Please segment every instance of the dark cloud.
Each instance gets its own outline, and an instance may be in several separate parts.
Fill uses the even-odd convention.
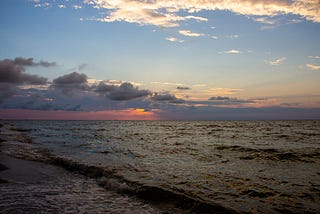
[[[53,80],[53,83],[59,85],[77,84],[80,84],[87,83],[87,75],[85,74],[80,74],[76,72],[72,72],[74,73],[67,74],[59,77]]]
[[[0,103],[5,99],[10,97],[16,93],[17,91],[17,87],[15,85],[7,83],[0,83]]]
[[[191,90],[191,88],[189,87],[181,86],[177,86],[177,88],[175,89],[182,90]]]
[[[176,98],[176,96],[172,94],[165,92],[167,93],[154,93],[154,94],[151,99],[155,101],[165,102],[174,103],[185,103],[185,100]]]
[[[25,70],[24,66],[31,66],[35,65],[32,58],[27,59],[23,58],[17,58],[14,60],[7,59],[0,61],[0,82],[4,83],[19,84],[27,83],[28,84],[45,84],[47,81],[47,79],[36,75],[33,75],[25,73]],[[35,63],[40,65],[40,63],[47,63],[45,62],[41,62],[39,63]]]
[[[107,84],[104,89],[107,90],[109,90],[107,94],[106,93],[106,97],[112,100],[119,100],[117,101],[125,100],[129,100],[147,96],[151,94],[152,93],[148,90],[141,90],[137,87],[135,87],[130,83],[124,82],[126,83],[123,83],[119,86],[109,86],[108,88]]]
[[[233,104],[248,103],[252,103],[255,101],[242,99],[227,97],[219,96],[215,96],[208,99],[211,101],[214,101],[215,103],[228,104]]]
[[[25,58],[21,57],[16,57],[13,61],[12,60],[13,64],[20,66],[41,66],[46,67],[55,66],[56,64],[55,62],[51,62],[43,61],[42,60],[39,62],[38,63],[33,61],[33,58]]]
[[[82,73],[82,74],[76,72],[72,72],[74,73],[67,74],[59,77],[53,80],[52,87],[52,88],[61,90],[66,93],[77,89],[78,90],[89,90],[90,88],[87,83],[87,75]]]
[[[100,82],[97,86],[93,86],[94,90],[99,93],[103,93],[101,94],[109,92],[114,91],[117,89],[117,86],[104,83],[105,82]]]

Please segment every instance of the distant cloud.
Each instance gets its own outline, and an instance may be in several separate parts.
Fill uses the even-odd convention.
[[[310,58],[316,59],[320,59],[320,56],[307,56]]]
[[[209,94],[220,95],[230,95],[239,93],[239,92],[243,91],[243,89],[231,88],[211,88],[205,91],[205,92]]]
[[[226,38],[233,39],[239,38],[240,36],[236,34],[232,35],[227,35]]]
[[[185,103],[185,100],[181,99],[179,99],[174,95],[167,92],[163,93],[154,93],[154,95],[150,98],[153,100],[161,102],[166,102],[179,104],[180,103]]]
[[[38,85],[31,85],[35,83],[29,79],[35,78],[38,80],[42,78],[26,73],[25,69],[29,66],[40,66],[44,67],[53,65],[56,63],[39,62],[35,61],[31,58],[17,58],[13,60],[7,59],[0,61],[0,112],[4,109],[24,109],[43,110],[52,112],[58,110],[77,112],[88,112],[116,110],[117,111],[137,109],[141,112],[157,112],[160,118],[170,115],[170,119],[176,118],[185,119],[189,118],[202,119],[219,118],[223,112],[224,118],[229,117],[235,119],[235,115],[229,116],[233,112],[240,112],[245,108],[252,108],[247,111],[251,114],[252,111],[261,112],[256,108],[265,107],[265,102],[269,102],[269,106],[274,106],[277,102],[279,106],[293,107],[293,102],[281,101],[274,102],[263,99],[247,99],[232,97],[236,94],[244,90],[237,88],[210,88],[206,90],[207,86],[200,84],[191,86],[196,91],[200,87],[202,98],[191,99],[178,90],[189,90],[190,88],[179,83],[161,82],[152,83],[166,85],[174,91],[158,92],[137,88],[135,83],[131,83],[118,80],[101,80],[89,79],[85,73],[75,72],[60,76],[54,79],[51,83],[47,81],[38,81]],[[71,69],[79,71],[84,69],[86,65],[81,65],[77,69]],[[2,71],[8,71],[9,68],[11,76]],[[91,84],[88,80],[92,80]]]
[[[152,93],[148,90],[141,90],[137,87],[135,87],[130,83],[124,82],[126,83],[122,83],[119,87],[116,87],[107,94],[106,93],[106,97],[112,100],[116,100],[120,101],[125,100],[130,100],[138,98],[147,96],[151,94]]]
[[[183,40],[181,40],[175,37],[168,37],[165,39],[171,42],[177,42],[181,43],[185,41]]]
[[[45,84],[47,81],[47,79],[36,75],[33,75],[25,73],[25,67],[32,66],[39,66],[46,67],[53,66],[56,64],[54,63],[50,63],[45,61],[35,62],[34,63],[33,58],[26,58],[18,57],[13,60],[7,59],[0,61],[0,82],[15,84],[21,84],[25,83],[32,84]]]
[[[183,85],[181,83],[177,83],[167,82],[150,82],[150,84],[163,85],[169,85],[178,86]]]
[[[38,3],[33,6],[36,7],[47,7],[45,8],[51,7],[51,4],[47,2],[40,4],[40,1],[37,2],[37,1],[34,3]]]
[[[106,93],[116,90],[116,88],[117,86],[109,84],[107,84],[104,82],[100,82],[98,85],[93,87],[96,92],[104,94],[105,93]]]
[[[276,24],[277,23],[276,20],[272,19],[268,17],[257,17],[252,19],[254,20],[254,21],[265,24],[272,25]]]
[[[72,5],[72,8],[76,10],[81,9],[82,9],[82,6],[80,5]]]
[[[182,90],[190,90],[191,88],[190,87],[182,86],[177,86],[177,88],[175,89]]]
[[[199,37],[204,35],[202,34],[193,32],[189,30],[179,30],[179,33],[182,35],[190,37]]]
[[[282,64],[287,58],[285,57],[281,57],[283,58],[279,58],[274,60],[267,61],[269,60],[265,60],[265,63],[273,66],[277,66]]]
[[[72,72],[74,73],[67,74],[59,77],[53,80],[52,87],[52,88],[62,90],[62,92],[66,93],[71,92],[74,90],[88,90],[89,88],[88,84],[87,83],[87,75],[85,74],[80,74],[76,72]]]
[[[60,4],[59,3],[58,7],[61,8],[65,9],[66,7],[66,5]]]
[[[242,52],[238,50],[234,49],[230,49],[232,50],[225,51],[222,53],[231,54],[241,54]]]
[[[320,22],[319,2],[315,0],[298,0],[294,1],[272,0],[268,1],[258,0],[246,0],[242,1],[238,0],[221,1],[215,0],[192,0],[170,1],[165,0],[151,1],[121,0],[116,1],[102,0],[84,0],[85,3],[100,11],[105,8],[108,16],[96,19],[101,21],[108,22],[122,21],[144,25],[153,25],[161,27],[177,27],[181,21],[185,21],[189,19],[193,19],[197,21],[207,21],[206,17],[191,16],[193,15],[186,16],[180,15],[185,11],[190,14],[205,11],[225,10],[242,15],[256,17],[256,21],[267,23],[267,17],[274,17],[280,15],[285,15],[290,14],[297,15],[310,21],[316,22]]]
[[[18,57],[14,59],[13,62],[15,65],[24,66],[41,66],[45,67],[56,66],[56,63],[55,62],[51,62],[51,63],[46,61],[42,61],[38,62],[39,63],[33,61],[33,58],[28,58]]]
[[[18,88],[14,85],[9,83],[0,82],[0,104],[4,99],[8,98],[17,93]]]
[[[215,104],[224,104],[222,105],[231,104],[235,104],[250,103],[254,103],[254,101],[250,100],[241,99],[228,97],[216,96],[209,98],[210,101],[214,101]]]
[[[305,64],[307,65],[305,66],[311,70],[320,70],[320,65],[309,64]]]

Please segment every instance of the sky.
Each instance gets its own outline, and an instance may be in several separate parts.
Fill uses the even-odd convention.
[[[17,119],[152,120],[227,120],[258,119],[320,119],[320,2],[316,0],[226,0],[182,0],[176,1],[158,0],[0,0],[0,119]]]

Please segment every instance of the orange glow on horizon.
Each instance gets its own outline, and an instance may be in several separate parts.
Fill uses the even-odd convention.
[[[27,120],[155,120],[160,119],[156,112],[152,111],[145,111],[145,109],[135,109],[117,110],[95,111],[86,112],[80,111],[54,111],[36,110],[14,109],[0,109],[0,119]]]

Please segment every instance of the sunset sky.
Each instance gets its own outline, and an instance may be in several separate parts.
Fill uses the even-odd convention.
[[[157,0],[0,0],[0,119],[178,119],[320,119],[320,2],[316,0],[226,0],[179,0],[175,1]]]

